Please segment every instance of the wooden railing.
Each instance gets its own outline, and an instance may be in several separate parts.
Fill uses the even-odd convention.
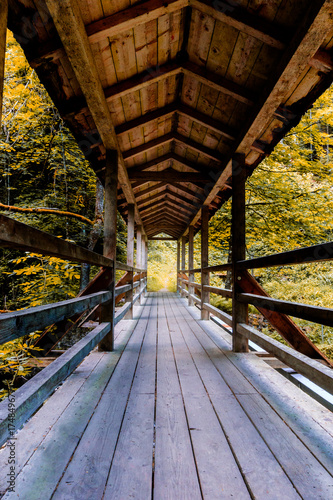
[[[102,267],[100,272],[76,298],[42,306],[33,307],[18,311],[0,314],[0,344],[16,339],[35,331],[43,329],[51,325],[73,318],[80,319],[83,313],[91,310],[89,318],[99,319],[100,324],[42,371],[35,376],[16,392],[16,419],[15,424],[17,429],[32,415],[62,380],[68,376],[89,353],[93,349],[108,337],[108,345],[113,345],[113,328],[126,315],[131,318],[134,303],[143,296],[147,286],[147,274],[145,269],[139,269],[110,259],[1,215],[0,220],[0,246],[34,252],[40,254],[54,256],[74,262],[81,262]],[[8,438],[8,411],[6,400],[0,404],[0,447]],[[115,270],[127,271],[122,279],[115,285]],[[46,338],[49,347],[61,339],[50,336]],[[123,297],[126,301],[122,307],[115,309]]]
[[[198,304],[200,309],[204,310],[220,319],[228,325],[236,329],[236,335],[240,335],[252,341],[333,395],[333,379],[332,362],[312,343],[298,326],[290,319],[288,315],[298,318],[333,327],[333,309],[274,299],[268,296],[259,284],[247,271],[248,269],[301,264],[333,260],[333,242],[313,246],[254,259],[238,261],[233,264],[225,264],[193,269],[184,269],[179,271],[177,281],[177,289],[183,297],[187,296],[189,300],[189,305]],[[278,342],[245,323],[211,305],[207,299],[207,292],[219,295],[232,300],[233,304],[233,311],[237,310],[235,302],[254,305],[265,317],[270,323],[289,343],[293,347],[288,347]],[[203,285],[189,279],[188,275],[193,276],[197,274],[218,272],[232,269],[233,281],[237,280],[236,291],[234,285],[230,290],[213,286]],[[205,301],[200,300],[202,296],[206,297]]]

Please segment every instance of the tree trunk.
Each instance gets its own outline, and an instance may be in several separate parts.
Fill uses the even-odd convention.
[[[95,213],[95,217],[94,224],[91,231],[90,231],[87,248],[92,251],[94,248],[100,236],[103,229],[103,219],[104,197],[104,189],[99,179],[96,179],[96,192]],[[81,282],[80,291],[84,289],[89,283],[90,279],[90,264],[83,263],[81,267]]]

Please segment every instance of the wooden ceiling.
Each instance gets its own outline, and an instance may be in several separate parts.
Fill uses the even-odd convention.
[[[126,219],[128,204],[135,204],[135,223],[142,224],[149,239],[162,232],[176,239],[187,234],[189,224],[200,227],[201,207],[208,204],[211,215],[231,196],[231,158],[236,153],[245,153],[248,176],[260,162],[330,84],[333,78],[332,48],[333,44],[333,0],[145,0],[9,0],[9,27],[13,32],[98,176],[103,178],[106,149],[119,150],[119,209]]]

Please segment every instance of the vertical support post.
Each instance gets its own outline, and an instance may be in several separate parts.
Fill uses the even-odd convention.
[[[142,270],[142,227],[143,226],[139,225],[137,227],[136,250],[136,267]],[[143,294],[141,294],[140,297],[140,304],[144,303],[143,302]]]
[[[127,237],[127,266],[134,267],[134,222],[135,209],[134,204],[128,204],[128,214]],[[133,319],[133,270],[129,272],[129,284],[131,284],[131,290],[126,293],[126,302],[131,302],[131,307],[126,315],[126,319]]]
[[[6,43],[7,24],[8,16],[8,0],[1,0],[0,5],[0,125],[1,127],[2,110],[3,98],[4,76],[5,65]]]
[[[146,234],[143,238],[143,264],[144,270],[145,268],[146,280],[147,280],[148,259],[148,238]]]
[[[105,205],[104,228],[104,236],[103,255],[115,261],[116,257],[117,218],[117,195],[118,173],[118,155],[116,150],[106,150],[105,190]],[[111,322],[111,330],[102,340],[99,344],[99,351],[112,351],[114,347],[114,323],[115,301],[114,291],[115,283],[115,269],[114,267],[112,284],[110,288],[112,292],[112,297],[111,301],[101,306],[100,322]]]
[[[148,262],[148,238],[145,234],[144,239],[144,268],[147,272]]]
[[[143,267],[142,264],[142,226],[140,225],[138,225],[137,230],[136,249],[136,267],[141,269]]]
[[[237,295],[240,291],[238,284],[238,276],[237,261],[245,259],[245,246],[246,242],[245,237],[246,232],[245,217],[245,185],[246,179],[245,158],[245,154],[236,154],[232,161],[232,259],[233,273],[232,318],[233,340],[233,352],[248,352],[248,340],[243,336],[237,333],[237,327],[238,323],[246,323],[248,316],[248,305],[240,303],[237,299]]]
[[[146,263],[146,253],[145,240],[145,236],[143,233],[141,241],[141,267],[146,270],[145,261]]]
[[[202,206],[201,227],[201,320],[209,320],[210,315],[208,311],[203,309],[203,303],[210,303],[210,293],[203,289],[205,285],[209,286],[210,276],[208,271],[203,270],[204,267],[208,267],[209,259],[208,235],[209,225],[209,206]]]
[[[177,294],[179,294],[180,278],[180,242],[178,239],[177,244],[177,289],[176,287]]]
[[[194,251],[193,244],[194,232],[194,228],[191,224],[189,227],[189,244],[188,261],[188,265],[189,269],[193,269],[194,265],[194,254],[193,249]],[[189,289],[188,304],[189,306],[193,306],[194,302],[192,298],[191,299],[191,294],[194,294],[194,287],[190,285],[189,284],[188,291]],[[195,278],[195,277],[194,273],[189,272],[189,282],[193,282]]]
[[[186,264],[186,238],[183,236],[181,240],[182,245],[181,264],[181,270],[185,270]],[[182,289],[181,293],[181,297],[186,297],[186,295],[183,290],[185,288],[185,284],[183,282],[183,278],[181,278],[181,285]],[[182,274],[183,276],[183,273]]]

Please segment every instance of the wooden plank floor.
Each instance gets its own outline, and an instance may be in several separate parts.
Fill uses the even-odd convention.
[[[16,443],[17,456],[15,493],[6,493],[8,466],[8,447],[0,449],[0,489],[4,498],[39,499],[107,499],[170,500],[225,499],[333,499],[333,414],[314,401],[253,354],[235,354],[230,351],[230,336],[210,321],[201,322],[197,308],[188,308],[184,299],[168,293],[149,294],[144,306],[136,308],[137,320],[123,320],[118,327],[115,353],[92,352],[77,369],[18,433]]]

